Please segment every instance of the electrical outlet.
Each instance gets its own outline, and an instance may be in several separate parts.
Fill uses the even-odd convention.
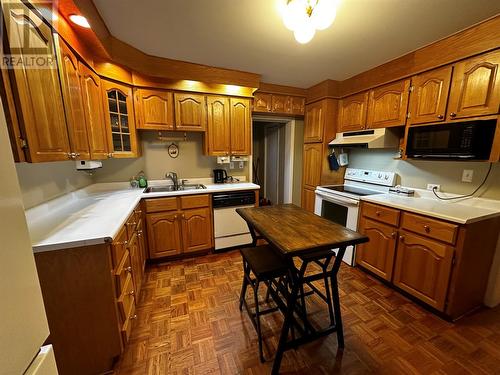
[[[234,162],[230,162],[229,167],[230,169],[234,169],[235,165],[234,166]]]
[[[431,191],[435,188],[436,188],[435,191],[440,191],[440,185],[438,184],[427,184],[427,190],[431,190]]]
[[[245,162],[241,161],[239,163],[239,169],[243,169],[244,167],[244,163]]]
[[[473,170],[463,170],[462,178],[462,182],[470,183],[472,182],[473,174]]]

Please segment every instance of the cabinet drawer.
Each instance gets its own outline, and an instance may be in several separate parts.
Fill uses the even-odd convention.
[[[134,286],[131,273],[127,273],[124,287],[122,292],[117,302],[118,303],[118,307],[120,311],[121,317],[124,322],[129,318],[131,309],[134,304],[135,306],[135,301],[134,294],[135,296]]]
[[[182,209],[186,209],[204,207],[208,207],[209,205],[209,201],[210,197],[207,193],[203,195],[184,196],[180,197],[181,203],[181,207]]]
[[[116,281],[117,296],[121,295],[124,289],[127,278],[132,272],[131,262],[130,257],[129,251],[126,250],[121,261],[116,269],[115,273]]]
[[[159,212],[164,211],[177,210],[177,198],[173,197],[169,198],[161,198],[149,199],[145,200],[146,212],[150,213],[151,212]]]
[[[451,244],[455,243],[458,230],[458,225],[453,224],[422,216],[404,212],[402,218],[402,228],[419,234],[445,242]]]
[[[125,252],[127,248],[128,242],[127,232],[125,227],[123,227],[116,238],[113,242],[111,246],[112,258],[113,262],[113,266],[115,269],[123,258]]]
[[[382,222],[386,223],[393,226],[398,226],[399,222],[400,215],[400,211],[395,209],[390,208],[369,203],[363,202],[362,214],[366,217]]]
[[[132,236],[135,231],[137,226],[138,218],[135,212],[135,210],[129,217],[126,223],[127,232],[127,236],[129,240],[130,240]]]
[[[132,304],[128,313],[128,317],[127,318],[124,322],[122,326],[122,338],[124,345],[124,346],[128,343],[130,336],[131,331],[133,322],[137,317],[135,313],[135,304]]]

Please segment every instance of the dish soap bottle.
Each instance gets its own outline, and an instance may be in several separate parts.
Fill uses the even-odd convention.
[[[148,185],[146,176],[145,175],[143,171],[142,171],[140,172],[139,173],[137,177],[138,181],[138,183],[140,188],[147,188]]]

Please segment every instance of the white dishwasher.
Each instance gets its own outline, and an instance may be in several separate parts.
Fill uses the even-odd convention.
[[[255,193],[252,189],[251,191],[241,191],[216,193],[212,194],[212,199],[214,223],[215,245],[215,251],[252,244],[252,239],[247,224],[236,211],[237,208],[255,207]]]

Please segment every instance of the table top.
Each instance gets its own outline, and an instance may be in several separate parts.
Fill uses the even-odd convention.
[[[279,205],[236,209],[238,214],[251,226],[267,239],[271,243],[284,254],[289,256],[304,255],[312,251],[331,249],[368,242],[368,238],[365,236],[296,206],[292,204]]]

